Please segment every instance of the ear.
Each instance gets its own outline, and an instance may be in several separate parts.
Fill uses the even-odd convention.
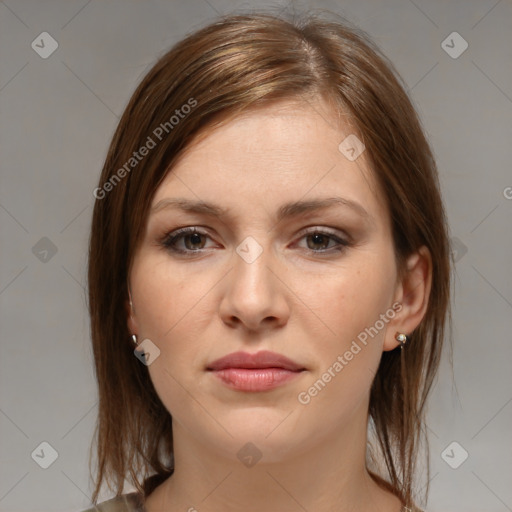
[[[135,314],[135,309],[132,302],[131,293],[129,287],[129,297],[126,302],[125,306],[127,313],[127,323],[129,331],[132,335],[134,334],[138,334],[138,328],[136,319]]]
[[[432,260],[430,252],[426,246],[422,246],[419,250],[407,259],[405,275],[396,287],[394,303],[399,303],[402,309],[396,308],[397,312],[395,316],[388,324],[382,350],[387,351],[395,349],[399,344],[395,337],[397,332],[409,335],[417,328],[424,316],[427,310],[432,280]]]

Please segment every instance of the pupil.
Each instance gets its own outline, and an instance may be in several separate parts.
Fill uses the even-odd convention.
[[[193,245],[200,244],[201,240],[201,235],[197,233],[194,233],[188,236],[190,236],[191,245]]]
[[[324,239],[324,235],[320,234],[314,234],[313,236],[312,234],[313,242],[316,246],[317,244],[321,245],[325,245],[326,244],[322,244],[322,240]]]

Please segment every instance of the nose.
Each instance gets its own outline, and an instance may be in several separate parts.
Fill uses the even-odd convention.
[[[290,292],[282,276],[284,271],[270,249],[264,249],[256,259],[252,260],[241,256],[242,252],[233,254],[233,267],[226,277],[219,312],[224,323],[234,328],[242,328],[254,332],[284,326],[287,322],[290,314],[289,297]]]

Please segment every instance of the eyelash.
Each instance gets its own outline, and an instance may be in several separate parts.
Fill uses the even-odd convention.
[[[201,235],[210,238],[208,234],[197,228],[193,227],[186,227],[165,234],[160,243],[164,248],[173,253],[180,254],[189,257],[194,256],[201,253],[204,249],[192,250],[188,250],[178,249],[176,246],[177,241],[185,236],[195,234]],[[340,238],[333,233],[329,231],[317,229],[302,233],[301,239],[315,234],[325,236],[337,242],[338,247],[327,249],[319,250],[305,249],[314,254],[324,254],[341,253],[351,246],[352,242]]]

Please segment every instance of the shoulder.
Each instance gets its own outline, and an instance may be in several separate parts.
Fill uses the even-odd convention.
[[[132,493],[124,494],[103,502],[82,512],[145,512],[142,494],[133,491]]]

